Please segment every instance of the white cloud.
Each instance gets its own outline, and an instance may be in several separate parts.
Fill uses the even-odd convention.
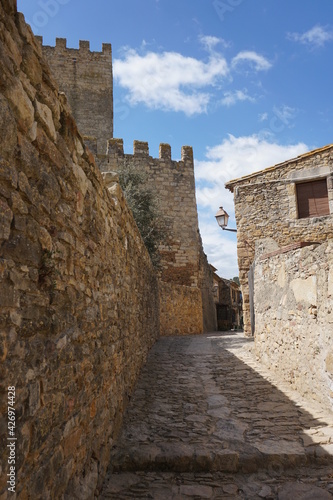
[[[225,187],[226,182],[274,165],[295,157],[309,150],[305,143],[299,143],[291,145],[283,145],[255,134],[250,136],[237,137],[230,135],[219,144],[207,150],[206,161],[195,161],[196,192],[199,214],[200,228],[205,250],[209,257],[210,262],[218,269],[218,274],[224,277],[237,276],[237,255],[234,237],[219,228],[214,217],[221,204],[230,215],[230,227],[235,227],[235,220],[233,196]]]
[[[268,120],[268,113],[266,112],[259,114],[259,120],[260,122],[264,122],[264,121]]]
[[[175,52],[164,52],[160,53],[148,51],[143,55],[136,50],[124,47],[122,59],[115,59],[113,64],[115,80],[128,91],[127,99],[131,105],[142,103],[152,109],[160,109],[166,111],[180,111],[190,116],[195,114],[207,112],[208,106],[213,100],[215,90],[227,80],[230,84],[232,78],[231,71],[241,72],[250,65],[253,70],[260,71],[269,69],[271,65],[263,56],[252,51],[242,51],[230,62],[221,54],[216,51],[216,45],[221,44],[226,45],[225,40],[212,36],[202,36],[198,38],[210,54],[206,61],[191,57],[187,57]],[[232,90],[224,93],[224,99],[219,103],[229,106],[239,101],[255,101],[246,91]],[[146,50],[147,45],[145,41],[140,49]]]
[[[229,47],[231,43],[226,42],[224,39],[213,36],[209,36],[201,35],[199,39],[203,46],[209,51],[213,51],[216,46],[220,44],[225,48]]]
[[[324,46],[328,42],[333,40],[333,31],[319,25],[315,25],[315,26],[306,32],[302,33],[288,33],[287,36],[288,39],[316,48]]]
[[[216,200],[229,192],[224,189],[224,184],[230,180],[241,177],[276,164],[299,155],[308,150],[307,146],[303,143],[299,143],[294,145],[283,145],[273,142],[254,134],[255,135],[238,137],[230,135],[219,144],[208,149],[206,155],[207,160],[201,161],[196,161],[195,172],[197,181],[205,181],[205,185],[198,189],[199,204],[210,207],[214,210],[221,201]]]
[[[227,61],[220,55],[212,53],[207,63],[191,57],[186,57],[178,53],[172,52],[155,53],[149,52],[143,56],[131,49],[126,49],[124,60],[116,59],[114,63],[114,74],[120,85],[129,91],[128,99],[131,104],[144,103],[150,108],[177,111],[181,111],[189,115],[206,112],[211,97],[206,88],[214,86],[228,75],[229,71]]]
[[[240,101],[246,101],[255,102],[255,98],[252,97],[248,95],[247,90],[242,91],[240,90],[237,90],[233,91],[228,91],[224,92],[224,97],[221,101],[222,104],[226,106],[231,106],[235,104]]]
[[[295,117],[297,113],[297,109],[286,105],[282,105],[284,106],[278,107],[274,106],[273,109],[274,115],[278,117],[281,122],[286,125],[290,124],[291,120],[293,120]]]
[[[253,51],[240,51],[232,60],[232,66],[237,67],[246,63],[253,67],[257,71],[261,71],[271,69],[272,65],[268,60],[261,55]]]

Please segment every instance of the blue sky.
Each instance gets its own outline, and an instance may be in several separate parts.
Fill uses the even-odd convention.
[[[125,152],[132,153],[133,140],[149,141],[150,155],[157,157],[160,141],[171,144],[173,160],[179,159],[182,145],[193,145],[195,161],[196,189],[200,229],[206,254],[221,276],[228,278],[238,275],[235,234],[220,231],[214,216],[220,204],[230,213],[230,226],[235,227],[232,195],[223,187],[226,181],[270,166],[332,142],[333,130],[332,56],[333,52],[333,4],[330,0],[198,0],[18,0],[18,9],[24,13],[35,34],[42,35],[45,44],[54,45],[56,37],[67,38],[67,46],[77,48],[80,40],[90,40],[91,50],[100,51],[103,42],[112,44],[114,79],[114,136],[124,138]]]

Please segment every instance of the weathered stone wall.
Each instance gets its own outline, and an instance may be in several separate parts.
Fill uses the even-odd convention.
[[[42,46],[42,50],[62,91],[66,94],[79,129],[84,136],[86,142],[94,153],[101,152],[105,155],[107,140],[113,136],[113,89],[111,44],[102,44],[102,52],[90,51],[89,41],[79,41],[79,49],[67,48],[66,39],[57,38],[55,47],[49,46]],[[37,37],[40,43],[42,44],[42,37]]]
[[[57,86],[42,55],[40,44],[36,42],[22,15],[17,13],[15,0],[0,0],[0,333],[0,369],[1,391],[0,414],[0,497],[6,499],[8,466],[7,429],[7,388],[14,385],[16,398],[15,459],[16,492],[19,498],[47,499],[52,498],[93,498],[94,490],[104,475],[113,441],[121,422],[123,411],[148,351],[159,333],[159,298],[158,282],[148,254],[118,184],[108,189],[92,156],[85,148],[64,96],[59,94]]]
[[[212,332],[217,330],[217,315],[215,302],[214,297],[214,280],[213,271],[211,267],[208,262],[207,257],[203,250],[203,248],[201,245],[199,256],[199,288],[201,292],[203,324],[203,332]]]
[[[197,334],[203,332],[203,326],[202,303],[201,291],[197,288],[192,287],[188,287],[160,281],[159,287],[160,291],[160,322],[161,334],[166,336],[171,335]]]
[[[331,176],[333,172],[333,146],[331,145],[259,172],[227,183],[226,187],[234,192],[234,198],[237,227],[237,249],[240,281],[243,295],[244,329],[246,334],[251,334],[248,277],[249,268],[254,259],[256,241],[265,238],[273,238],[276,242],[277,246],[282,247],[297,241],[309,241],[320,242],[324,241],[333,234],[333,216],[297,219],[296,182],[327,177],[329,200],[331,215],[333,211],[333,185]]]
[[[213,276],[202,247],[202,243],[199,231],[195,189],[193,158],[193,152],[191,147],[185,146],[181,149],[181,161],[174,161],[171,157],[171,147],[167,144],[160,144],[159,158],[154,158],[149,155],[148,143],[134,140],[134,149],[133,154],[124,154],[122,139],[110,139],[108,145],[108,155],[99,155],[98,160],[101,171],[118,170],[125,166],[133,166],[140,171],[147,173],[147,183],[156,195],[158,199],[159,208],[166,220],[165,238],[159,248],[159,252],[161,256],[161,269],[159,274],[161,281],[175,285],[173,292],[171,287],[164,287],[163,297],[164,303],[161,302],[161,325],[167,325],[166,330],[161,326],[161,334],[179,334],[194,333],[193,325],[200,325],[196,332],[216,331],[216,313],[213,298]],[[187,302],[176,304],[176,297],[180,298],[191,296],[192,304],[189,310]],[[191,289],[180,292],[179,285]],[[184,319],[185,311],[192,311],[187,316],[187,323]],[[170,323],[169,311],[175,311]],[[170,290],[170,295],[167,299],[166,290]],[[165,319],[162,315],[169,310]],[[200,314],[201,322],[196,321]],[[194,294],[193,290],[200,291]]]
[[[261,362],[275,370],[300,392],[333,408],[333,241],[331,238],[328,242],[271,256],[263,255],[255,260],[255,287],[254,292],[256,323],[255,346],[257,355]]]

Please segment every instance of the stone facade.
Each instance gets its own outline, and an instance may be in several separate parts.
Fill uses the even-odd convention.
[[[247,335],[251,335],[250,304],[250,299],[248,273],[255,257],[255,247],[261,239],[269,238],[273,240],[272,250],[300,241],[313,242],[323,242],[333,235],[333,230],[333,146],[329,145],[275,166],[248,176],[228,182],[225,186],[234,193],[234,198],[237,228],[237,245],[240,283],[242,288],[244,317],[244,330]],[[329,209],[331,215],[307,218],[298,218],[296,189],[297,183],[325,178],[327,182]]]
[[[107,140],[113,136],[113,88],[112,65],[112,55],[111,44],[102,44],[102,52],[90,51],[90,41],[79,41],[79,49],[67,48],[67,40],[62,38],[57,38],[55,47],[47,46],[42,46],[43,55],[50,65],[52,71],[60,85],[61,91],[65,92],[71,107],[72,112],[79,129],[84,135],[85,142],[93,152],[105,154]],[[36,37],[42,45],[42,37]]]
[[[312,245],[292,250],[284,249],[272,253],[258,253],[255,261],[254,286],[255,320],[256,324],[255,339],[255,350],[259,360],[276,371],[298,391],[324,404],[332,409],[333,405],[333,240],[329,239],[326,243]],[[261,252],[266,252],[265,245],[262,245]]]
[[[15,387],[15,477],[17,498],[93,498],[94,490],[104,476],[113,442],[122,420],[122,415],[148,351],[159,335],[159,288],[156,273],[117,182],[108,189],[91,153],[86,148],[66,101],[43,58],[40,44],[36,42],[22,15],[17,13],[15,0],[0,0],[1,35],[0,48],[1,67],[0,78],[0,356],[1,403],[0,408],[1,447],[0,456],[0,499],[7,498],[8,449],[7,444],[7,387]]]

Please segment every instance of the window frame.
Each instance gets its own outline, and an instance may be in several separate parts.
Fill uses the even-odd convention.
[[[326,217],[330,215],[329,197],[327,177],[323,178],[316,178],[300,181],[295,183],[295,189],[297,213],[297,219],[301,220],[302,219],[322,217]],[[319,196],[324,188],[325,190],[325,196]],[[311,196],[309,193],[311,188]],[[308,202],[306,207],[306,201]]]

